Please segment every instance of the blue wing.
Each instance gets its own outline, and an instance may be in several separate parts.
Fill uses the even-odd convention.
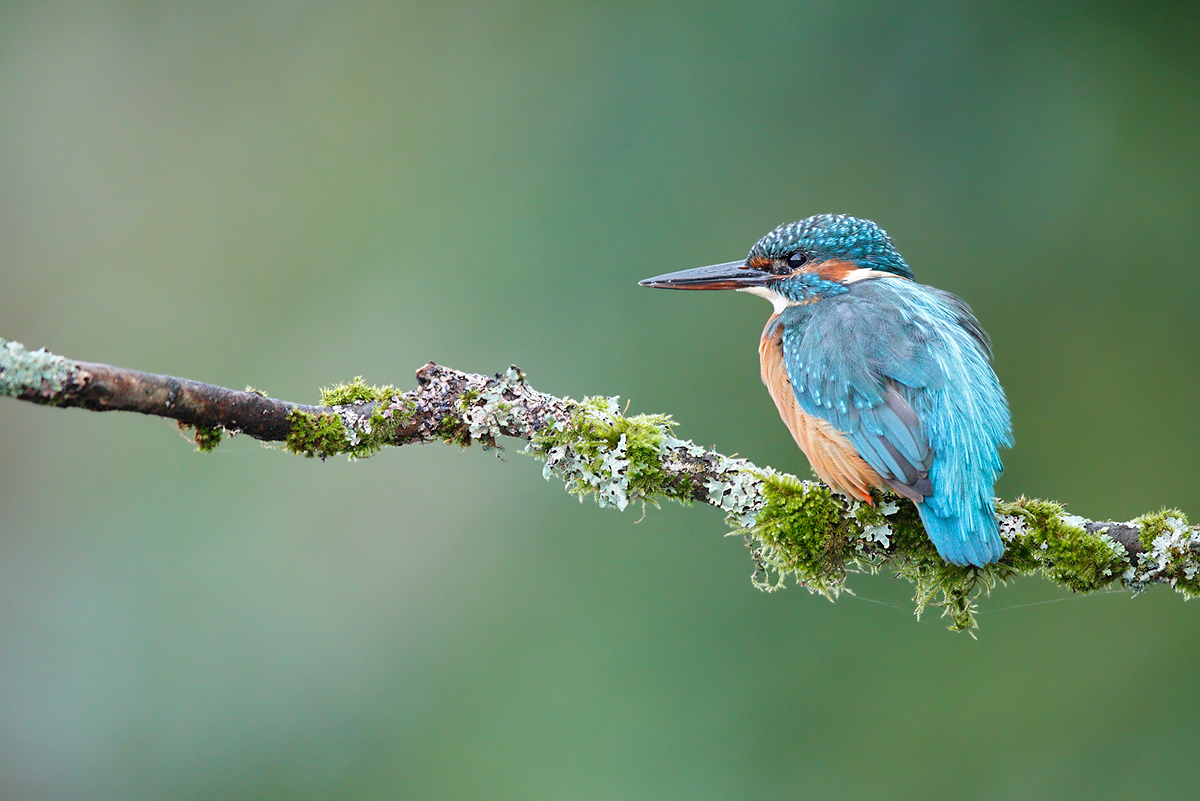
[[[916,502],[928,532],[945,560],[958,564],[987,564],[1003,555],[992,506],[993,482],[1002,468],[997,448],[1011,445],[1011,429],[1005,396],[989,364],[990,344],[967,306],[955,296],[896,277],[853,282],[845,293],[783,310],[778,322],[783,328],[783,356],[796,398],[804,413],[822,418],[840,430],[889,487]]]

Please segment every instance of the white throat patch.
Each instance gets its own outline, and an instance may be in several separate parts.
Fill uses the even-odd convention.
[[[768,287],[762,286],[752,286],[737,289],[737,291],[752,294],[763,298],[771,302],[774,307],[774,313],[779,314],[790,305],[794,303],[791,299]]]

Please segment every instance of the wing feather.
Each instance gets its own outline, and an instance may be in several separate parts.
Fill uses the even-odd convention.
[[[884,486],[883,480],[850,442],[845,435],[824,419],[807,413],[801,408],[784,360],[782,342],[782,328],[773,317],[765,329],[760,345],[760,358],[763,380],[783,420],[800,448],[804,452],[815,472],[834,489],[848,496],[869,502],[871,486]]]
[[[997,449],[1012,445],[1011,425],[1003,392],[989,364],[989,341],[965,303],[952,295],[899,278],[883,277],[853,283],[845,292],[783,309],[764,332],[764,355],[764,378],[789,427],[821,477],[845,494],[866,500],[868,486],[888,487],[914,501],[938,552],[951,563],[982,565],[999,558],[1004,548],[997,531],[992,495],[994,482],[1002,467]]]
[[[782,331],[783,359],[801,411],[825,420],[840,433],[880,478],[878,486],[887,487],[919,503],[933,492],[929,477],[933,459],[928,436],[908,396],[915,390],[941,384],[944,378],[936,368],[937,361],[922,330],[914,325],[904,326],[869,304],[854,302],[849,293],[808,305],[791,307],[783,311],[777,324]]]

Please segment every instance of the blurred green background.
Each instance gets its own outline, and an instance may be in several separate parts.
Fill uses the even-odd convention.
[[[406,387],[426,360],[484,373],[519,363],[535,387],[560,395],[620,394],[635,412],[672,412],[684,437],[804,475],[808,471],[759,382],[755,345],[770,307],[748,296],[646,292],[637,278],[739,257],[773,225],[822,211],[851,212],[882,223],[922,280],[966,296],[996,343],[996,368],[1009,393],[1017,437],[998,494],[1057,498],[1087,517],[1125,519],[1169,504],[1197,518],[1200,253],[1200,15],[1194,3],[510,3],[42,3],[0,5],[0,335],[71,356],[314,401],[320,386],[357,375]],[[513,446],[505,457],[439,446],[402,448],[359,463],[298,460],[241,437],[199,456],[162,420],[0,403],[0,799],[278,799],[1195,798],[1200,777],[1200,608],[1165,589],[1074,598],[1036,578],[983,600],[979,642],[911,616],[910,589],[886,576],[858,578],[836,606],[797,588],[767,596],[750,587],[751,561],[711,508],[674,506],[622,514],[575,502]]]

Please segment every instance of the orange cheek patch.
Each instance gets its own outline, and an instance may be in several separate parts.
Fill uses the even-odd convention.
[[[810,269],[823,279],[840,283],[845,279],[847,275],[859,268],[852,263],[836,259],[832,259],[815,265]]]
[[[762,256],[754,256],[748,260],[747,265],[749,267],[758,270],[766,270],[771,264],[771,260]]]

